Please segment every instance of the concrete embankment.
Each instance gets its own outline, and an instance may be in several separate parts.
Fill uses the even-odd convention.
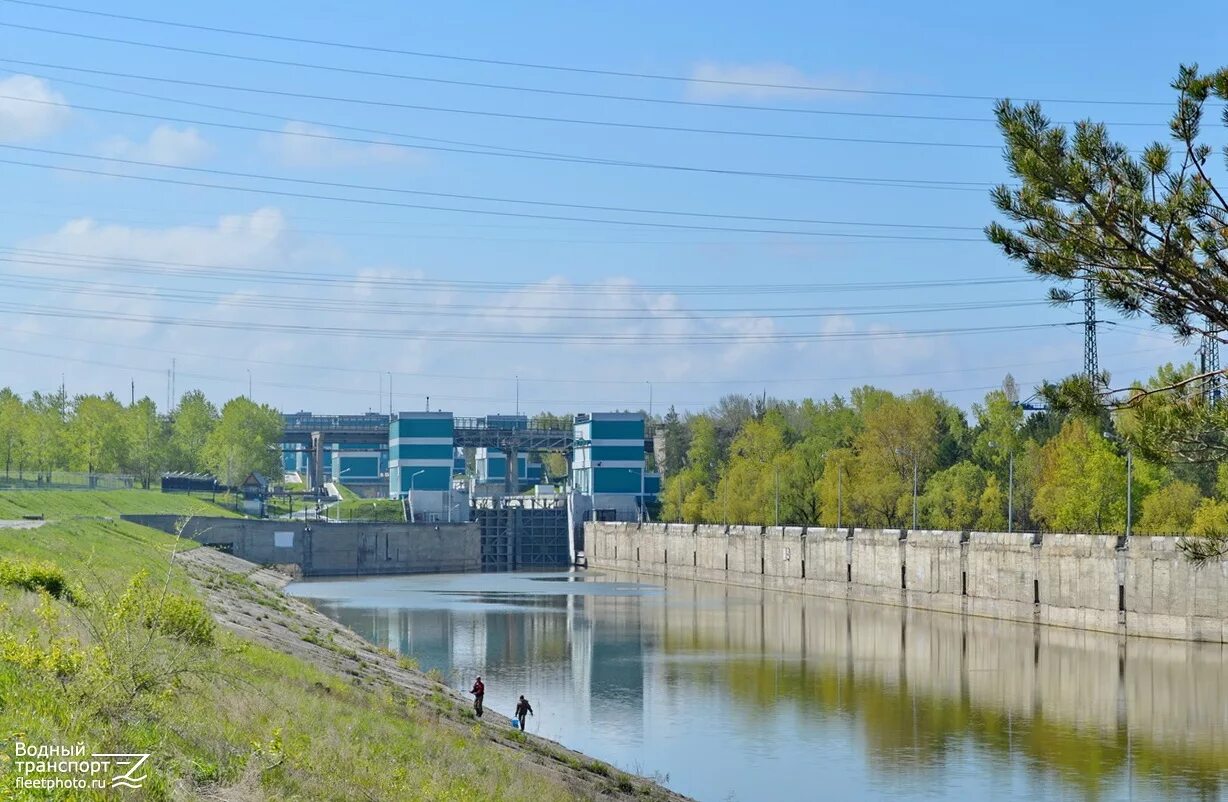
[[[1228,560],[1196,569],[1176,547],[1175,538],[1133,537],[1121,543],[1115,536],[1056,534],[1047,535],[924,531],[586,522],[586,553],[590,566],[848,599],[1130,635],[1228,643]]]
[[[254,563],[264,565],[296,566],[303,576],[349,576],[420,573],[450,573],[476,571],[481,569],[481,544],[477,523],[451,523],[409,524],[352,522],[340,523],[177,516],[173,515],[123,515],[124,520],[175,534],[182,528],[183,536]]]
[[[359,691],[400,696],[413,700],[406,708],[431,710],[431,725],[453,735],[458,742],[475,737],[517,761],[518,771],[525,779],[537,775],[570,792],[568,797],[579,800],[604,799],[649,800],[653,802],[689,802],[687,798],[651,780],[627,774],[610,765],[546,739],[513,731],[507,722],[511,711],[493,712],[480,722],[465,714],[472,699],[403,662],[386,649],[379,649],[302,601],[281,592],[292,577],[212,549],[200,548],[178,553],[174,559],[184,568],[219,624],[243,638],[309,663],[346,679]],[[364,737],[359,733],[339,733],[339,737]],[[263,795],[241,798],[264,799]]]

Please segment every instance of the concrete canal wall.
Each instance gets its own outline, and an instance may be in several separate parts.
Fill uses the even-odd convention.
[[[183,536],[226,551],[251,562],[268,565],[298,565],[304,576],[354,576],[384,574],[439,573],[477,571],[481,569],[481,544],[478,523],[424,523],[412,524],[345,522],[339,523],[194,517],[187,519],[172,515],[125,515],[122,519],[174,534],[182,521]]]
[[[1047,535],[926,531],[586,522],[586,555],[590,566],[848,599],[1130,635],[1228,643],[1228,560],[1197,569],[1177,550],[1174,537],[1133,537],[1122,543],[1114,536],[1054,534]]]

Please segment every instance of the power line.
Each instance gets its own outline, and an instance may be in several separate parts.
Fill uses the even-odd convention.
[[[539,244],[678,246],[728,245],[774,247],[792,244],[803,244],[798,240],[762,239],[758,240],[716,239],[593,239],[530,237],[497,237],[468,234],[428,234],[397,231],[366,231],[301,228],[295,226],[292,230],[297,234],[325,237],[345,237],[417,241],[429,240]],[[218,232],[218,223],[206,224],[177,221],[108,217],[86,213],[75,218],[71,215],[33,212],[9,208],[0,208],[0,214],[18,217],[28,217],[61,221],[68,219],[86,220],[104,225],[151,226]],[[480,224],[461,224],[461,228],[500,228],[544,230],[525,226],[484,226]],[[391,224],[403,227],[426,224],[420,223],[392,221],[359,221],[364,222]],[[291,222],[318,218],[285,215],[283,219]],[[431,223],[430,228],[446,227],[450,224]]]
[[[257,194],[378,206],[454,213],[562,221],[598,223],[611,225],[701,231],[718,231],[734,233],[781,234],[836,238],[949,242],[965,242],[986,243],[980,238],[929,237],[905,235],[862,234],[847,232],[823,232],[796,230],[711,226],[657,222],[592,218],[497,210],[472,209],[408,203],[372,198],[358,198],[183,180],[157,176],[147,176],[0,158],[0,163],[64,172],[157,183],[169,185],[198,187]],[[203,168],[178,167],[133,161],[132,163],[174,169],[224,173]],[[122,162],[126,160],[80,154],[74,154],[81,158]],[[5,148],[38,152],[38,149],[8,145],[0,145]],[[301,182],[306,179],[272,179]]]
[[[999,149],[1001,145],[917,140],[893,140],[858,137],[839,137],[780,132],[677,126],[609,120],[598,120],[447,107],[313,94],[281,90],[251,89],[236,85],[210,84],[177,79],[151,78],[130,75],[139,79],[273,95],[303,99],[420,111],[578,125],[744,137],[790,140],[958,148]],[[26,28],[1,21],[0,26]],[[82,34],[68,34],[90,38],[98,38]]]
[[[30,0],[1,0],[9,3],[163,26],[302,44],[307,44],[394,55],[562,72],[736,87],[864,95],[991,101],[998,99],[992,96],[944,93],[859,89],[843,87],[829,87],[795,84],[743,81],[569,66],[463,56],[434,52],[400,49],[300,37],[189,23],[64,6]],[[1167,106],[1172,104],[1160,101],[1139,101],[1037,98],[1020,98],[1024,100],[1047,103],[1153,106]]]
[[[857,227],[921,229],[926,230],[981,231],[982,227],[978,226],[833,220],[755,215],[745,215],[677,210],[613,206],[477,195],[329,181],[172,164],[24,146],[5,144],[0,146],[10,150],[122,164],[128,166],[152,167],[177,171],[267,181],[275,181],[309,186],[472,201],[631,214],[638,214],[709,219],[808,225],[840,225]]]
[[[163,369],[146,366],[127,365],[78,357],[56,355],[0,346],[0,352],[4,352],[131,371],[164,374]],[[523,403],[581,408],[603,405],[635,408],[643,403],[642,399],[615,400],[605,397],[598,399],[562,399],[553,397],[537,399],[522,399]],[[259,384],[264,387],[310,391],[370,398],[371,391],[352,387],[332,385],[322,386],[262,379]],[[431,396],[441,400],[489,403],[502,403],[506,401],[506,396],[479,396],[438,394],[432,391]],[[178,371],[177,376],[242,385],[244,380],[236,377]],[[936,389],[935,393],[940,394],[996,389],[999,384],[969,387]],[[674,400],[672,404],[681,408],[709,406],[710,402]],[[1021,381],[1027,385],[1039,383],[1041,379]]]
[[[370,133],[413,141],[413,145],[381,140],[340,136],[319,132],[265,128],[240,124],[156,114],[119,109],[14,96],[1,96],[7,100],[160,121],[355,144],[384,146],[460,154],[603,166],[673,171],[691,173],[837,183],[883,187],[979,192],[997,185],[993,182],[849,176],[746,170],[633,161],[602,157],[590,157],[433,138],[268,113],[173,98],[29,73],[10,72],[14,75],[23,74],[104,91],[276,120],[290,124],[297,123]],[[0,63],[14,61],[0,58]]]
[[[119,320],[165,326],[181,326],[211,330],[288,333],[299,335],[377,340],[418,340],[446,342],[487,343],[559,343],[597,345],[656,344],[715,345],[733,343],[828,342],[925,338],[942,336],[985,335],[1066,327],[1071,324],[1060,323],[938,328],[934,329],[867,332],[713,332],[700,334],[600,332],[595,334],[544,332],[502,331],[424,330],[337,326],[193,319],[75,309],[70,311],[57,307],[49,307],[0,301],[0,312],[61,319],[114,321]]]
[[[1067,363],[1067,358],[989,365],[981,365],[952,369],[785,378],[754,378],[732,377],[720,379],[652,379],[652,384],[673,386],[793,384],[838,381],[864,381],[937,375],[951,375]],[[245,358],[230,358],[237,364],[376,376],[391,374],[397,378],[410,380],[433,379],[496,382],[513,382],[514,376],[471,375],[424,372],[389,371],[374,368],[364,369],[324,363],[312,364]],[[116,342],[101,343],[97,338],[83,339],[57,334],[57,339],[88,344],[152,353],[180,359],[200,358],[216,363],[224,355],[163,349]],[[546,377],[532,377],[527,380],[533,384],[567,384],[643,386],[643,380],[593,379]],[[0,347],[0,351],[8,351],[25,355],[60,360],[71,360],[68,356]],[[1156,352],[1167,349],[1138,349],[1109,355],[1113,358]],[[125,369],[142,369],[132,365],[113,365]],[[79,360],[93,364],[104,364],[88,358]],[[13,333],[30,333],[15,329],[6,329]]]
[[[10,23],[0,23],[6,27],[64,36],[77,37],[110,43],[255,63],[415,82],[562,97],[618,101],[684,107],[823,116],[927,120],[935,121],[993,123],[993,118],[984,118],[818,109],[705,101],[626,95],[466,80],[338,66],[184,47],[154,42],[147,42]]]
[[[390,278],[375,276],[342,276],[291,270],[279,270],[250,265],[232,266],[204,263],[108,256],[41,249],[0,246],[0,252],[75,260],[80,267],[96,266],[112,269],[121,261],[127,271],[166,275],[171,267],[175,277],[223,278],[227,281],[262,281],[285,283],[360,286],[376,289],[443,289],[464,292],[531,292],[537,294],[610,294],[611,286],[602,284],[544,285],[540,283],[412,278]],[[1001,277],[974,277],[917,281],[805,283],[695,284],[639,284],[634,288],[620,287],[619,291],[629,294],[724,295],[796,294],[944,288],[1032,283],[1037,280],[1027,276]],[[142,267],[159,269],[142,271]]]
[[[669,313],[632,309],[586,310],[581,313],[560,313],[560,306],[516,306],[509,309],[493,308],[488,304],[457,304],[422,302],[363,301],[360,306],[364,315],[404,315],[411,312],[428,313],[433,317],[583,321],[711,321],[816,319],[1010,309],[1050,305],[1047,300],[1009,300],[951,302],[942,304],[871,305],[856,307],[816,308],[716,308],[679,310]],[[48,279],[21,273],[9,273],[8,287],[39,290],[75,290],[78,295],[125,298],[143,297],[188,304],[214,304],[219,300],[216,292],[69,280],[61,278]],[[227,297],[226,306],[270,310],[277,309],[294,311],[310,308],[312,312],[354,312],[354,302],[266,293]],[[9,259],[0,256],[0,261],[39,266],[77,267],[63,264]]]

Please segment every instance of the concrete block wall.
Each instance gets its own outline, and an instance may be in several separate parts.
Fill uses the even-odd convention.
[[[186,520],[170,515],[132,515],[122,517],[129,521],[175,534],[183,521],[183,536],[208,545],[227,547],[235,556],[263,565],[298,565],[304,576],[354,576],[382,574],[477,572],[481,567],[481,543],[477,523],[446,524],[338,523],[194,517]]]
[[[1059,627],[1164,638],[1228,643],[1228,560],[1198,570],[1177,550],[1174,538],[1134,537],[1127,541],[1113,536],[851,529],[586,522],[589,566],[887,604]]]

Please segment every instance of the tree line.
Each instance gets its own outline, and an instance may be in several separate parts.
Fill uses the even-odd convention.
[[[1009,529],[1120,533],[1126,529],[1128,471],[1133,532],[1219,535],[1228,532],[1228,466],[1211,461],[1163,463],[1146,446],[1136,413],[1055,408],[1027,414],[1013,379],[972,407],[972,418],[930,390],[899,394],[868,386],[826,400],[797,402],[731,395],[704,413],[680,416],[672,409],[658,424],[657,437],[663,439],[661,520],[763,525],[805,525],[904,528],[917,528],[994,531]]]
[[[6,480],[53,483],[57,472],[70,471],[94,474],[120,473],[135,476],[142,487],[149,488],[164,471],[212,473],[225,485],[236,485],[254,470],[275,478],[281,475],[280,441],[284,429],[280,411],[239,396],[228,401],[219,409],[199,391],[186,392],[171,411],[162,413],[148,396],[125,406],[113,394],[68,396],[62,389],[50,393],[34,392],[26,399],[6,387],[0,390],[0,462]]]

